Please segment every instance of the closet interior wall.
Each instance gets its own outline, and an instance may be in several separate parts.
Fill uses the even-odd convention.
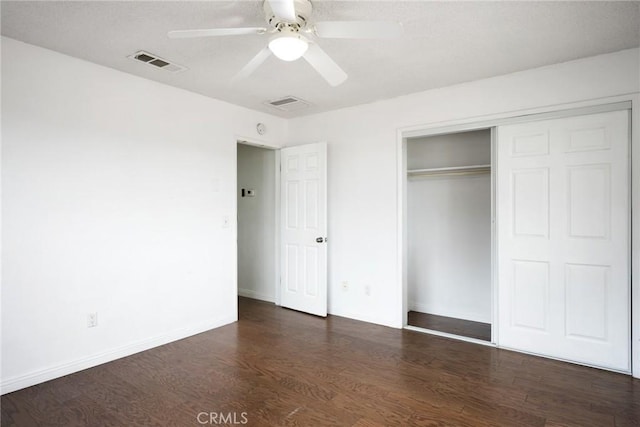
[[[407,140],[408,272],[408,309],[413,311],[485,323],[491,323],[491,142],[491,129],[416,138]],[[428,170],[443,168],[453,168],[480,165],[484,167],[433,172]]]

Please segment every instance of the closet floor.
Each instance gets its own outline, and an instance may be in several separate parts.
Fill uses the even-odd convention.
[[[468,337],[486,341],[491,341],[491,324],[465,320],[412,311],[408,312],[408,324],[411,326]]]

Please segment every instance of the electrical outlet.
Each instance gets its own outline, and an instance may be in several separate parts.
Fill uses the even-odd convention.
[[[343,281],[342,284],[342,289],[344,292],[348,291],[349,285],[347,281]]]
[[[98,325],[98,320],[97,313],[89,313],[87,317],[87,327],[90,328],[97,327]]]
[[[367,296],[371,296],[371,286],[369,285],[365,285],[364,289],[366,297]]]

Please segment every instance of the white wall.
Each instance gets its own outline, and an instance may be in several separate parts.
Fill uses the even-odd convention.
[[[397,327],[402,327],[402,287],[398,228],[399,224],[398,167],[398,130],[405,127],[426,126],[504,115],[517,115],[530,110],[545,110],[559,105],[611,96],[638,92],[640,70],[638,48],[619,52],[414,94],[376,103],[293,119],[289,121],[289,140],[293,144],[328,141],[329,217],[329,313]],[[350,282],[349,291],[343,292],[339,286],[344,279]],[[365,296],[363,287],[371,284],[372,296]]]
[[[276,194],[275,181],[275,150],[268,149],[242,144],[238,144],[238,250],[238,295],[273,302],[275,301],[275,238],[275,211]],[[255,197],[241,197],[242,188],[254,190]]]
[[[409,176],[407,184],[408,304],[410,310],[480,322],[491,323],[491,176],[489,172],[480,175],[438,176]],[[407,143],[407,169],[416,169],[491,164],[491,134],[489,130],[477,131],[410,139]]]
[[[2,393],[7,392],[236,320],[236,141],[240,135],[253,136],[256,122],[266,123],[272,144],[285,139],[286,121],[217,101],[9,39],[2,38],[2,248]],[[98,312],[98,327],[87,329],[87,314]],[[228,228],[222,228],[225,215],[232,221]]]

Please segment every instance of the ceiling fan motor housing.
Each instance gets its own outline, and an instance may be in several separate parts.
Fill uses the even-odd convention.
[[[289,22],[275,15],[270,5],[269,1],[264,1],[263,6],[265,18],[269,25],[280,31],[284,28],[292,28],[303,29],[307,26],[309,18],[313,9],[311,2],[308,0],[293,0],[294,4],[296,18],[296,22]]]

